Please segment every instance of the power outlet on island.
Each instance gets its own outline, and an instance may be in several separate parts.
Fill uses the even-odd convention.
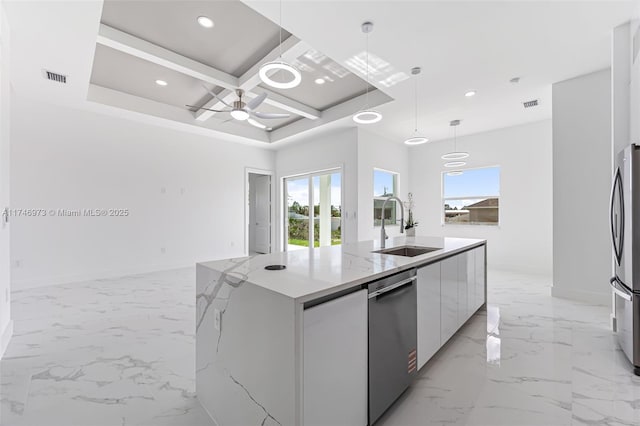
[[[214,309],[214,326],[217,331],[221,331],[221,311],[218,309]]]

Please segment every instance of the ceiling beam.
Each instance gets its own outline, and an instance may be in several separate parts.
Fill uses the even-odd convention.
[[[323,111],[322,117],[316,121],[299,120],[270,132],[270,139],[272,144],[285,141],[291,138],[301,137],[319,127],[325,125],[341,120],[348,120],[350,126],[353,126],[351,116],[360,110],[365,106],[372,109],[395,100],[380,90],[376,89],[366,94],[362,94],[354,98],[350,99]]]
[[[198,62],[116,29],[108,26],[104,24],[100,24],[97,43],[165,67],[172,70],[185,74],[205,82],[229,89],[233,89],[237,87],[239,83],[238,78],[211,67]]]
[[[239,83],[238,88],[244,90],[247,97],[252,98],[256,97],[259,93],[266,92],[268,96],[263,103],[270,105],[299,116],[313,120],[320,118],[322,112],[297,101],[290,99],[271,90],[260,87],[257,87],[261,82],[259,74],[260,67],[265,63],[280,59],[285,61],[291,63],[311,48],[306,43],[298,39],[293,36],[289,36],[281,45],[275,48],[270,52],[259,60],[238,79]],[[203,122],[217,113],[204,110],[199,110],[195,115],[196,119]],[[214,98],[202,106],[211,109],[221,109],[224,105]],[[229,103],[237,98],[235,95],[225,98],[227,94],[223,92],[223,96],[218,96]]]
[[[239,78],[214,68],[193,60],[104,24],[100,24],[97,43],[165,67],[213,85],[222,87],[230,92],[223,92],[221,97],[229,103],[235,99],[235,88],[242,88],[250,99],[258,95],[252,91],[259,83],[259,67],[265,62],[277,59],[280,54],[280,49],[276,48],[259,61],[248,71]],[[269,90],[265,103],[275,106],[288,112],[314,120],[321,116],[321,112],[304,104],[287,98]],[[310,48],[305,43],[291,36],[283,42],[282,59],[292,61]],[[198,121],[205,121],[215,114],[211,111],[201,110],[194,114]],[[218,109],[224,106],[215,98],[204,104],[204,108]],[[260,92],[267,91],[259,87]]]

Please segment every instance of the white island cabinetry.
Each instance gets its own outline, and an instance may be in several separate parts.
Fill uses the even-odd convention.
[[[484,240],[434,237],[403,237],[386,240],[386,249],[408,246],[428,247],[433,249],[414,257],[380,254],[380,241],[366,241],[344,245],[199,263],[196,269],[196,394],[202,406],[218,426],[355,426],[368,424],[368,361],[369,357],[368,284],[417,267],[417,336],[418,366],[423,367],[485,300]],[[286,265],[284,269],[273,270],[272,265]]]
[[[368,346],[367,297],[366,289],[355,292],[304,310],[303,355],[303,417],[305,426],[324,426],[329,425],[342,426],[367,426],[367,387],[368,373],[367,368]]]
[[[418,269],[417,274],[417,344],[418,368],[420,368],[438,351],[441,346],[440,334],[441,308],[441,261]]]
[[[485,302],[485,246],[483,245],[434,263],[418,268],[417,307],[418,311],[417,315],[418,321],[417,327],[418,367],[422,368],[429,360],[482,306]]]

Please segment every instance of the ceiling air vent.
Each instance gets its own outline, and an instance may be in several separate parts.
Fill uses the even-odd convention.
[[[539,105],[539,100],[537,99],[533,100],[523,102],[524,109],[525,108],[529,108],[534,107]]]
[[[46,70],[44,70],[44,75],[46,79],[57,82],[61,83],[66,84],[67,80],[67,76],[61,74]]]

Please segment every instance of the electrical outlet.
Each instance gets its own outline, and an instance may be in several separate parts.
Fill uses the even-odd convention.
[[[162,193],[160,194],[164,194],[166,193],[166,189],[165,187],[161,187],[160,192]]]
[[[166,249],[163,247],[161,247],[160,250],[161,253],[164,254],[166,253]]]
[[[181,188],[180,190],[180,194],[183,195],[184,195],[186,191],[185,192],[185,188]]]
[[[22,261],[20,260],[15,260],[14,263],[15,268],[20,268],[22,264]]]
[[[214,309],[214,327],[217,331],[221,331],[221,311],[218,309]]]

